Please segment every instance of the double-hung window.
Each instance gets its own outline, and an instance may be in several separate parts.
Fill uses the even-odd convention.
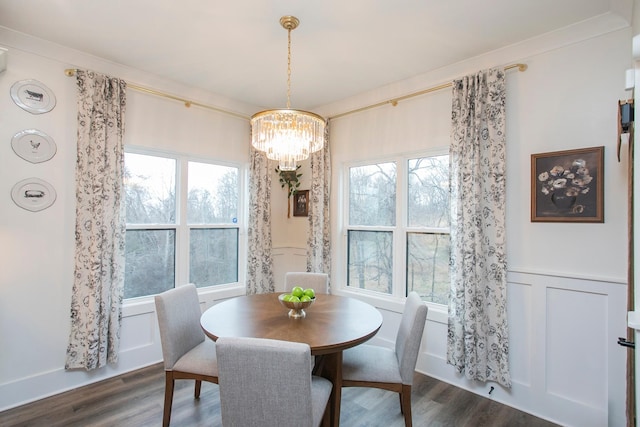
[[[348,260],[347,283],[349,287],[389,294],[393,294],[394,264],[394,238],[396,234],[396,213],[397,165],[394,161],[350,167],[349,172],[349,190],[347,244],[348,248],[347,253]]]
[[[237,166],[191,159],[185,156],[131,149],[125,151],[126,230],[125,271],[125,299],[157,294],[183,283],[193,283],[198,287],[216,286],[237,283],[239,279],[240,251],[240,183],[241,169]]]
[[[406,292],[417,291],[424,300],[440,304],[448,304],[450,284],[449,265],[450,248],[449,227],[449,155],[441,155],[411,159],[407,160],[406,211]]]
[[[448,154],[405,158],[395,158],[379,162],[348,166],[348,204],[346,224],[347,288],[356,291],[373,292],[404,297],[411,291],[417,291],[425,301],[447,305],[449,288],[449,175]]]

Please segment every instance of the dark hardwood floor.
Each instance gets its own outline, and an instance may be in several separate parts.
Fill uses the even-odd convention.
[[[162,410],[164,390],[164,373],[161,363],[146,368],[16,408],[0,412],[0,426],[6,427],[23,426],[110,426],[119,427],[160,426],[162,422]],[[413,426],[456,427],[509,426],[550,427],[554,424],[421,374],[416,374],[412,396]],[[341,407],[341,425],[349,427],[382,426],[387,427],[404,426],[397,394],[381,390],[360,388],[344,388]],[[176,381],[171,425],[192,427],[205,426],[214,427],[221,426],[218,385],[203,382],[200,400],[193,400],[193,381]],[[286,411],[292,408],[281,408]]]

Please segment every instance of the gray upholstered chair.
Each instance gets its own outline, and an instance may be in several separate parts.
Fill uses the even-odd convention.
[[[159,326],[165,370],[165,398],[164,405],[163,426],[168,426],[170,422],[174,385],[175,380],[180,379],[195,380],[195,388],[194,397],[199,399],[201,388],[201,381],[217,383],[218,370],[216,356],[215,343],[206,337],[201,327],[200,322],[201,311],[196,287],[191,284],[172,289],[155,296],[155,303]]]
[[[388,390],[399,393],[401,411],[404,416],[406,427],[412,426],[411,403],[411,389],[416,364],[426,320],[428,308],[416,292],[411,292],[406,301],[395,344],[395,349],[363,344],[349,349],[343,352],[342,383],[343,387],[370,387]]]
[[[328,275],[324,273],[296,272],[287,272],[285,275],[285,292],[289,292],[295,286],[300,286],[306,289],[309,288],[313,288],[316,294],[329,294]]]
[[[222,422],[225,427],[315,427],[321,424],[328,425],[329,419],[328,401],[332,390],[332,383],[324,378],[312,376],[310,347],[306,344],[302,343],[256,338],[220,337],[216,343],[219,371],[219,384]]]

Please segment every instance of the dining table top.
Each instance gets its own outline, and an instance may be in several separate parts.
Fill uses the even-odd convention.
[[[376,334],[382,325],[382,315],[376,308],[355,298],[326,294],[317,294],[313,303],[305,309],[306,315],[300,318],[288,317],[289,309],[280,303],[278,293],[269,293],[241,296],[222,301],[208,308],[201,316],[201,326],[206,335],[214,340],[222,336],[263,338],[305,343],[310,346],[311,354],[317,357],[314,369],[320,375],[329,379],[333,385],[328,405],[330,426],[339,426],[342,379],[342,358],[343,350],[353,347],[368,340]]]
[[[317,294],[313,304],[305,309],[306,314],[304,318],[295,319],[288,316],[289,309],[283,306],[278,299],[279,293],[268,293],[242,296],[222,301],[208,308],[201,316],[201,325],[206,335],[215,340],[221,336],[247,337],[264,338],[306,343],[310,346],[312,355],[330,354],[341,351],[367,341],[377,333],[382,324],[382,315],[376,308],[355,298],[326,294]]]

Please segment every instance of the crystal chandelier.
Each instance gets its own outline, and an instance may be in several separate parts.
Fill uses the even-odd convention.
[[[272,109],[259,112],[251,116],[252,144],[256,149],[266,153],[267,158],[279,161],[279,170],[288,171],[296,170],[296,162],[307,159],[310,154],[323,148],[324,142],[325,120],[320,116],[314,113],[290,108],[291,64],[291,31],[299,26],[299,20],[293,16],[284,16],[279,20],[282,27],[288,31],[287,100],[286,109]]]

